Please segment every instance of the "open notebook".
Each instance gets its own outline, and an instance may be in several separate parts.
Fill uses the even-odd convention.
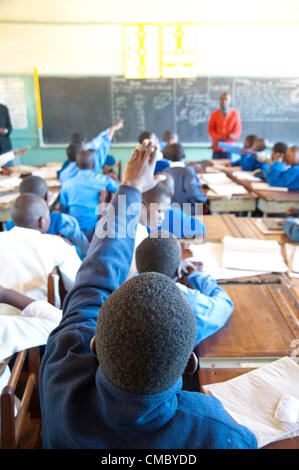
[[[16,157],[15,156],[13,151],[9,151],[9,152],[4,153],[0,155],[0,167],[1,167],[7,163],[7,162],[12,160]]]
[[[285,253],[289,270],[289,276],[299,278],[299,246],[297,245],[286,243],[284,246]]]
[[[272,272],[287,272],[288,268],[284,261],[279,243],[273,240],[261,240],[242,238],[237,238],[225,236],[223,240],[223,249],[222,266],[225,268]]]
[[[253,432],[257,439],[259,448],[278,440],[299,436],[299,366],[287,356],[272,363],[225,382],[202,386],[204,393],[212,395],[219,399],[227,412],[237,423],[245,426]]]

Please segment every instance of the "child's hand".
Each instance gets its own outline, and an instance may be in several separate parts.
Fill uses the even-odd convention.
[[[284,154],[280,153],[276,152],[278,153],[274,153],[272,156],[272,161],[275,162],[283,162],[284,158]]]
[[[289,208],[286,212],[286,216],[297,216],[298,214],[297,208],[296,207],[293,207]]]
[[[6,303],[6,295],[7,289],[1,285],[0,286],[0,303]]]
[[[165,175],[156,175],[154,178],[154,172],[158,156],[158,145],[153,146],[153,142],[150,140],[145,140],[140,148],[136,148],[130,158],[124,170],[122,184],[133,187],[141,192],[147,191],[153,188],[158,183],[166,179]]]

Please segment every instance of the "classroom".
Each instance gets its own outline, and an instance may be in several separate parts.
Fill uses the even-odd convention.
[[[210,461],[220,456],[212,450],[247,449],[249,458],[274,449],[282,454],[299,449],[299,72],[293,50],[299,35],[299,0],[252,0],[246,9],[240,0],[139,1],[134,0],[3,0],[0,5],[0,40],[3,45],[0,76],[0,449],[36,450],[75,449],[101,449],[104,457],[137,459],[138,451],[170,450],[174,460],[183,449],[198,458],[197,450],[209,450]]]

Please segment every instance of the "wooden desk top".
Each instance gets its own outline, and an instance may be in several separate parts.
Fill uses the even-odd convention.
[[[299,304],[291,289],[283,284],[266,284],[260,285],[246,284],[228,285],[222,286],[231,298],[234,304],[234,311],[224,327],[215,334],[200,343],[197,348],[197,357],[212,358],[254,357],[258,358],[290,356],[293,350],[292,341],[299,338]]]
[[[245,373],[249,372],[254,369],[199,369],[199,378],[200,386],[227,381]],[[267,445],[262,449],[299,449],[299,437],[294,437],[296,438],[292,438],[274,442]],[[201,390],[202,394],[203,392],[202,388]]]

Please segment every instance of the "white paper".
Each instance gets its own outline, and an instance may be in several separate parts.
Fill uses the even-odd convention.
[[[222,184],[227,182],[231,183],[231,181],[227,176],[226,174],[222,172],[217,172],[219,173],[205,173],[201,175],[202,179],[208,184]]]
[[[299,423],[293,424],[278,421],[274,416],[277,405],[283,394],[287,394],[299,400],[299,366],[287,356],[272,363],[230,380],[224,382],[203,386],[204,392],[212,395],[219,399],[227,412],[237,423],[245,426],[253,432],[257,439],[259,448],[278,440],[285,439],[299,435]]]
[[[19,187],[20,183],[21,183],[22,179],[17,177],[12,176],[9,176],[5,177],[0,177],[0,190],[11,190]]]
[[[233,195],[238,195],[247,194],[247,191],[245,187],[231,182],[230,184],[209,184],[209,188],[219,195],[224,196],[230,197]]]
[[[7,163],[7,162],[12,160],[16,157],[15,156],[13,151],[9,151],[9,152],[4,153],[0,155],[0,167],[1,167]]]
[[[223,248],[222,267],[227,268],[259,271],[274,272],[287,272],[288,268],[285,263],[281,252],[281,248],[278,242],[273,240],[258,240],[254,239],[238,238],[226,236],[223,240]]]
[[[246,171],[236,171],[232,173],[233,175],[234,176],[239,179],[251,181],[258,182],[256,181],[261,181],[261,178],[259,178],[255,176],[251,173]]]

